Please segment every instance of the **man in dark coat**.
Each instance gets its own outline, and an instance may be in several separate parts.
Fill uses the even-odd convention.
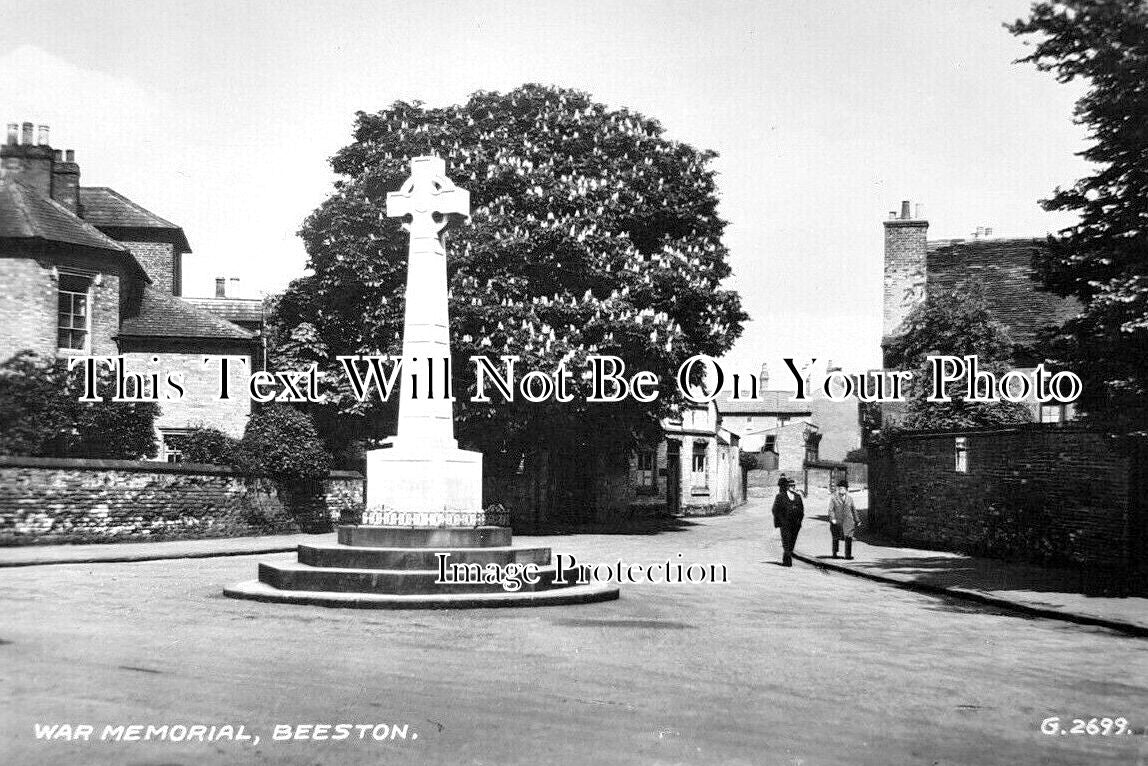
[[[774,521],[774,526],[780,530],[783,549],[782,566],[792,566],[792,554],[804,515],[803,502],[801,497],[794,488],[795,482],[782,474],[778,481],[779,491],[775,499],[772,509]]]

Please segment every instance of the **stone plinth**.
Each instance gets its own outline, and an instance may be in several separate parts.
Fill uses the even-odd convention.
[[[257,578],[224,589],[228,597],[269,602],[384,609],[429,609],[539,606],[596,602],[619,598],[618,586],[608,583],[579,583],[570,571],[558,572],[548,547],[512,547],[510,531],[504,527],[445,528],[441,527],[350,526],[338,528],[338,543],[299,545],[297,562],[260,563]],[[499,582],[462,582],[440,581],[438,554],[449,554],[449,562],[480,567],[534,566],[538,582],[521,582],[518,588],[510,591]]]
[[[419,445],[410,447],[397,444],[390,448],[374,450],[367,453],[367,469],[368,481],[364,522],[374,525],[430,527],[471,527],[509,524],[505,512],[488,513],[482,509],[482,453],[445,446]]]

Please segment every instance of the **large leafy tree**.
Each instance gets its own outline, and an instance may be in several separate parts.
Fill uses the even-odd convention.
[[[1095,171],[1069,188],[1059,188],[1043,205],[1050,210],[1075,211],[1080,222],[1060,232],[1034,262],[1046,288],[1063,296],[1076,296],[1084,306],[1079,316],[1064,325],[1049,344],[1051,358],[1080,375],[1085,385],[1079,404],[1089,416],[1119,430],[1148,430],[1148,116],[1148,5],[1141,0],[1071,0],[1035,3],[1030,17],[1008,26],[1012,33],[1037,37],[1032,53],[1022,61],[1034,63],[1039,70],[1054,72],[1061,83],[1081,79],[1089,88],[1076,105],[1076,119],[1090,130],[1091,144],[1081,155],[1092,163]]]
[[[489,455],[519,455],[532,447],[616,449],[650,436],[675,395],[674,373],[693,354],[719,355],[731,347],[745,318],[737,294],[720,286],[729,273],[710,153],[667,138],[659,122],[626,109],[611,109],[574,90],[527,85],[506,93],[477,92],[465,104],[436,108],[401,101],[376,114],[358,113],[353,142],[337,153],[331,165],[342,176],[333,193],[305,222],[302,231],[312,273],[292,283],[275,307],[278,364],[287,367],[317,361],[327,380],[332,404],[319,420],[328,436],[387,436],[395,406],[356,402],[334,358],[342,354],[400,354],[408,239],[397,221],[382,216],[384,194],[401,187],[413,156],[435,154],[446,159],[448,176],[471,194],[472,220],[449,235],[447,249],[458,437]],[[551,371],[562,361],[575,374],[574,402],[470,403],[475,384],[470,355],[518,355],[517,371]],[[590,353],[622,357],[630,372],[647,369],[661,377],[661,396],[653,403],[585,404],[586,382],[580,376]]]
[[[902,333],[887,346],[887,358],[891,367],[914,372],[914,376],[907,390],[908,403],[897,427],[910,430],[945,430],[997,426],[1028,422],[1032,416],[1027,405],[1002,400],[986,402],[968,401],[958,392],[963,386],[951,385],[947,392],[953,400],[949,402],[931,402],[927,400],[932,387],[933,374],[927,360],[929,355],[977,356],[979,368],[999,376],[1008,370],[1014,344],[1005,327],[994,319],[979,288],[974,285],[965,285],[955,289],[931,294],[906,317]]]

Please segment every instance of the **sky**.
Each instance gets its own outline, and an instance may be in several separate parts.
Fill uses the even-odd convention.
[[[763,361],[780,370],[781,357],[832,359],[849,371],[879,367],[882,300],[882,221],[906,199],[923,206],[931,238],[968,237],[979,225],[1005,236],[1042,236],[1074,222],[1067,214],[1044,212],[1038,201],[1085,174],[1086,131],[1071,120],[1080,89],[1016,61],[1027,48],[1001,26],[1028,12],[1027,0],[846,2],[600,0],[460,3],[368,1],[244,2],[57,2],[37,0],[0,23],[0,119],[50,125],[52,147],[75,149],[83,186],[109,186],[184,228],[194,252],[185,258],[184,295],[211,295],[216,276],[237,277],[243,297],[278,291],[304,272],[307,257],[296,234],[304,218],[332,191],[328,158],[350,141],[355,112],[377,112],[399,98],[439,105],[463,102],[476,89],[505,91],[528,81],[577,88],[612,107],[625,106],[660,120],[670,138],[719,153],[714,162],[733,274],[727,285],[739,291],[751,321],[722,367],[755,374]]]

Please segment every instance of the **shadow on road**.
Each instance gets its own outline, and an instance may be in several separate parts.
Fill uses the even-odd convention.
[[[629,519],[615,519],[599,523],[564,523],[560,521],[514,529],[515,534],[532,535],[653,535],[685,531],[698,525],[686,518],[664,516]]]

